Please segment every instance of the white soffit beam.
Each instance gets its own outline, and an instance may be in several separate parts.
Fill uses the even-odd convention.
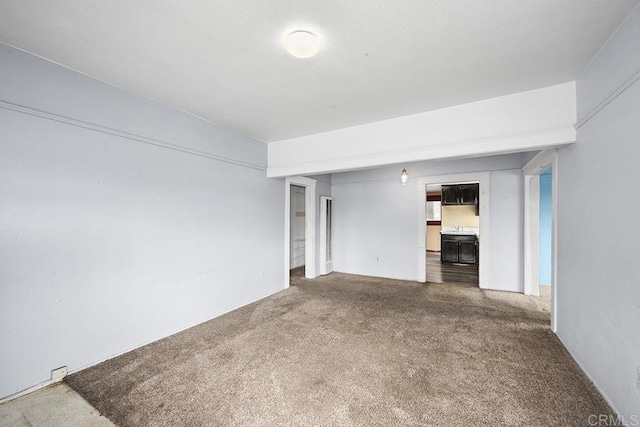
[[[543,149],[564,146],[575,142],[576,105],[575,81],[564,84],[490,99],[443,109],[297,138],[272,143],[268,144],[268,163],[267,176],[280,177],[295,175],[327,173],[399,163],[460,157],[481,156]]]

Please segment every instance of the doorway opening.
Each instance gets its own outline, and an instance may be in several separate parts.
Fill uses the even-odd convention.
[[[479,282],[478,268],[479,264],[479,241],[480,227],[479,204],[479,182],[458,182],[454,183],[426,184],[426,282],[478,287]]]
[[[319,267],[321,275],[326,275],[332,272],[332,225],[333,221],[332,204],[332,198],[327,196],[320,196],[320,262]]]
[[[293,272],[310,279],[317,277],[316,270],[315,246],[316,238],[316,180],[304,177],[290,177],[285,179],[285,230],[284,242],[285,246],[284,263],[284,287],[289,288],[292,267],[300,269]]]
[[[305,240],[306,235],[305,222],[306,210],[305,212],[306,192],[305,187],[294,185],[290,185],[290,250],[289,265],[290,277],[305,277],[305,251],[306,247]]]
[[[539,216],[539,290],[540,295],[550,299],[551,291],[552,237],[552,182],[553,168],[549,166],[540,176],[540,200],[539,205],[540,209]]]
[[[454,264],[478,264],[472,267],[477,277],[476,282],[478,287],[486,289],[491,287],[489,282],[490,262],[490,211],[489,207],[490,193],[490,172],[475,172],[449,175],[418,177],[419,188],[418,223],[418,281],[427,282],[428,263],[430,259],[440,266]],[[477,222],[464,224],[442,224],[442,210],[439,227],[432,222],[435,228],[428,229],[427,209],[433,209],[437,204],[430,204],[428,192],[435,196],[440,185],[440,206],[451,205],[465,206],[462,210],[469,209]],[[444,226],[455,227],[446,230],[457,231],[458,236],[453,236],[453,242],[446,247],[452,250],[446,252],[452,256],[442,263],[443,251],[442,231]],[[437,242],[440,242],[440,254],[434,254],[438,250]],[[425,201],[432,207],[425,207]],[[452,186],[443,190],[446,186]],[[452,259],[455,253],[456,259]]]
[[[557,179],[558,170],[556,149],[548,149],[540,152],[523,167],[525,198],[524,214],[525,234],[524,291],[525,295],[542,296],[550,298],[551,329],[556,333],[557,303],[556,305],[557,287]]]

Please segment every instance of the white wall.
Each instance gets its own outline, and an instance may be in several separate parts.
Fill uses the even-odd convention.
[[[495,98],[433,111],[287,140],[270,143],[268,149],[268,176],[277,177],[314,173],[336,172],[398,163],[469,156],[482,156],[525,151],[567,144],[575,141],[575,84],[571,82],[564,84]]]
[[[333,271],[355,274],[411,280],[417,280],[417,267],[415,257],[418,240],[416,197],[416,187],[410,183],[403,187],[397,180],[381,180],[377,181],[359,181],[334,184],[332,189],[334,222],[333,253]]]
[[[490,251],[491,260],[490,267],[491,289],[524,292],[524,205],[523,178],[521,169],[496,172],[491,172],[491,199],[490,203],[491,229]],[[482,254],[480,254],[480,262],[482,262]]]
[[[0,243],[0,398],[48,380],[51,369],[67,364],[72,372],[196,324],[282,289],[284,181],[266,179],[266,147],[262,143],[0,44]]]
[[[418,184],[416,177],[442,175],[470,172],[491,171],[491,254],[492,264],[489,288],[522,292],[523,287],[522,244],[523,233],[522,214],[523,204],[521,167],[523,160],[522,154],[507,155],[458,160],[424,162],[408,164],[407,168],[412,177],[406,186],[401,186],[398,177],[402,167],[395,166],[356,172],[333,174],[332,189],[334,204],[334,270],[348,273],[411,280],[418,280],[418,261],[415,255],[419,239],[416,197]]]
[[[577,82],[578,109],[579,113],[578,144],[559,152],[558,177],[558,222],[557,321],[558,335],[577,361],[617,411],[630,422],[633,415],[640,416],[640,387],[638,383],[640,364],[640,273],[637,267],[640,245],[635,226],[640,208],[640,193],[636,190],[640,177],[640,80],[640,8],[636,7],[628,19],[583,72]],[[615,206],[616,215],[607,215],[604,210],[588,207],[603,204]]]

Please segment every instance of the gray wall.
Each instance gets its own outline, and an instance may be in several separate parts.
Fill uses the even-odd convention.
[[[0,338],[0,398],[48,380],[50,370],[67,364],[72,372],[196,324],[283,289],[284,181],[266,179],[266,145],[192,116],[81,75],[15,49],[0,44]]]
[[[583,72],[577,82],[578,116],[580,120],[591,117],[586,123],[579,122],[577,144],[561,151],[559,155],[558,176],[558,250],[557,319],[558,335],[577,361],[618,412],[630,422],[632,415],[640,416],[640,388],[638,384],[640,372],[640,271],[637,266],[640,253],[640,240],[636,234],[640,204],[640,193],[636,190],[640,179],[640,81],[631,78],[640,74],[640,8],[636,7],[628,19]],[[612,93],[619,93],[615,99],[605,99]]]
[[[523,163],[523,156],[519,154],[501,156],[408,164],[407,168],[412,177],[406,186],[401,186],[398,178],[402,167],[398,166],[336,174],[332,175],[332,191],[334,203],[334,271],[409,280],[417,280],[418,267],[416,254],[418,245],[418,210],[416,204],[418,189],[417,177],[473,172],[492,171],[490,180],[491,248],[492,266],[490,270],[491,288],[522,292],[523,286],[522,242],[523,236],[523,188],[521,167]]]
[[[490,248],[491,253],[490,274],[490,289],[520,292],[524,292],[524,187],[522,169],[515,169],[506,171],[492,172],[490,194],[491,235]],[[480,254],[480,262],[482,262],[482,254]]]

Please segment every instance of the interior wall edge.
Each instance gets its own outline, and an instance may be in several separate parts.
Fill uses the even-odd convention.
[[[586,367],[576,354],[572,352],[567,344],[560,331],[556,331],[554,335],[557,337],[566,351],[571,357],[579,367],[580,369],[593,385],[611,408],[616,414],[620,414],[620,412],[613,401],[608,397],[606,393],[598,384],[590,374]]]
[[[578,111],[583,119],[577,129],[579,143],[558,152],[559,171],[553,170],[553,177],[558,180],[557,243],[557,334],[574,359],[619,416],[629,424],[640,414],[640,350],[640,337],[637,330],[640,319],[639,293],[635,263],[638,252],[637,239],[621,237],[613,231],[613,226],[629,227],[635,223],[640,200],[628,187],[638,180],[637,160],[640,156],[637,120],[640,115],[640,88],[638,74],[640,67],[640,4],[631,13],[585,68],[576,82]],[[604,215],[584,203],[603,193],[610,200],[625,200],[625,208],[615,215]],[[589,236],[583,239],[586,230]]]

